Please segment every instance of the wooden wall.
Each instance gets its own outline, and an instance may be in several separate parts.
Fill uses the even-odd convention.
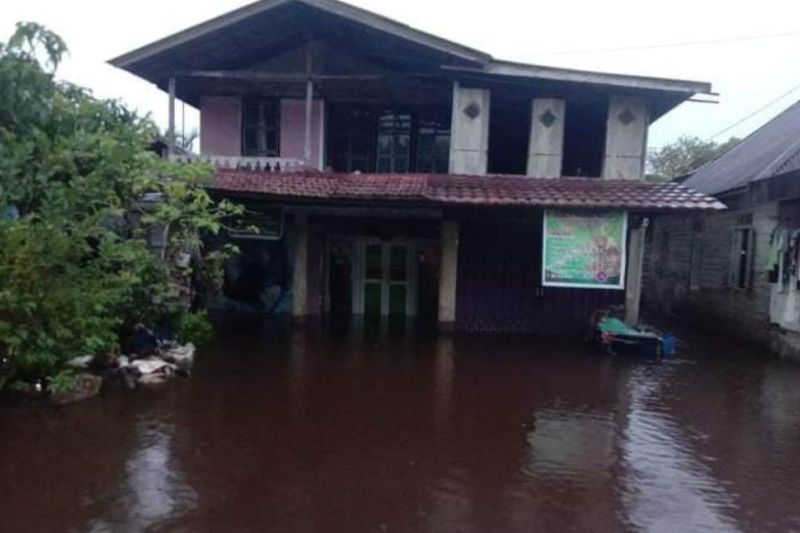
[[[583,335],[587,330],[592,311],[613,305],[621,305],[624,301],[624,291],[618,290],[555,288],[541,286],[542,223],[541,218],[532,221],[496,220],[462,221],[460,233],[456,321],[456,331],[479,333],[513,333],[547,335]]]

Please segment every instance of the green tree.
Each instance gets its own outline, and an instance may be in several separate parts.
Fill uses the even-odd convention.
[[[220,268],[219,251],[205,250],[202,237],[219,232],[225,219],[240,213],[242,209],[228,201],[214,202],[205,189],[212,172],[208,166],[175,165],[148,151],[158,132],[150,118],[138,116],[116,101],[95,99],[88,90],[54,79],[56,68],[67,50],[62,39],[37,24],[19,24],[14,35],[0,46],[0,360],[0,388],[13,381],[45,380],[64,372],[65,361],[77,355],[109,353],[118,350],[127,330],[139,321],[152,326],[186,312],[186,303],[177,287],[191,278],[191,268],[177,268],[175,257],[190,253],[195,268]],[[148,229],[155,227],[167,228],[168,242],[161,258],[148,249]]]
[[[651,181],[666,181],[683,176],[697,169],[706,163],[720,156],[739,142],[738,138],[732,137],[722,144],[714,141],[706,141],[694,136],[682,136],[674,142],[650,151],[648,155],[647,168],[648,172],[647,179]]]

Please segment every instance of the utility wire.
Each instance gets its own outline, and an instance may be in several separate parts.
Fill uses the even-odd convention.
[[[602,48],[559,50],[550,52],[543,52],[537,55],[547,56],[556,55],[566,55],[617,52],[656,49],[679,47],[685,47],[701,45],[709,45],[736,42],[754,41],[761,40],[800,35],[800,30],[788,32],[724,38],[713,39],[645,45],[638,45],[614,47]]]
[[[800,89],[800,83],[762,106],[730,125],[709,137],[709,140],[713,140],[727,132],[733,129],[769,108],[793,93]]]

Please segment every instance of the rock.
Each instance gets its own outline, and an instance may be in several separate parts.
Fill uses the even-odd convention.
[[[96,395],[99,393],[103,383],[103,377],[87,373],[83,373],[76,376],[75,383],[72,390],[68,392],[51,394],[50,398],[53,403],[61,405],[85,399]]]
[[[86,355],[73,358],[67,362],[67,366],[77,369],[87,369],[94,359],[94,355]]]
[[[158,372],[167,367],[175,366],[157,357],[150,357],[143,359],[138,359],[131,362],[130,365],[140,371],[144,375]]]
[[[175,364],[177,368],[182,375],[187,375],[190,373],[193,362],[196,349],[193,343],[188,343],[183,346],[177,346],[163,353],[162,357],[164,360]]]
[[[145,385],[160,384],[174,376],[177,369],[176,365],[165,361],[157,357],[151,357],[146,359],[141,359],[131,362],[128,368],[134,369],[142,374],[138,377],[137,382]]]

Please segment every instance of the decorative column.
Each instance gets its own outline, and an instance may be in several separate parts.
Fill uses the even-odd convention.
[[[527,176],[541,178],[556,178],[561,176],[562,170],[565,118],[565,101],[558,99],[534,99],[532,103],[532,111],[527,170]]]
[[[490,104],[490,91],[486,89],[470,88],[461,87],[459,82],[454,82],[452,104],[450,161],[449,170],[451,174],[480,175],[485,175],[487,171]]]
[[[640,309],[645,242],[647,228],[649,224],[649,220],[645,218],[639,227],[631,230],[628,253],[626,280],[625,309],[625,318],[627,323],[633,325],[638,324],[640,316]]]
[[[606,148],[603,175],[604,179],[629,179],[638,180],[642,179],[644,171],[647,131],[649,124],[649,114],[646,103],[643,99],[627,96],[611,96],[609,104],[607,121]]]
[[[307,290],[308,256],[308,244],[309,236],[307,215],[304,213],[296,213],[294,219],[294,223],[293,227],[294,233],[293,267],[292,290],[292,315],[294,319],[301,320],[307,315]]]
[[[438,321],[441,329],[446,330],[452,329],[456,319],[456,301],[458,253],[459,241],[459,224],[455,221],[443,221],[441,229],[441,253],[439,287]]]

